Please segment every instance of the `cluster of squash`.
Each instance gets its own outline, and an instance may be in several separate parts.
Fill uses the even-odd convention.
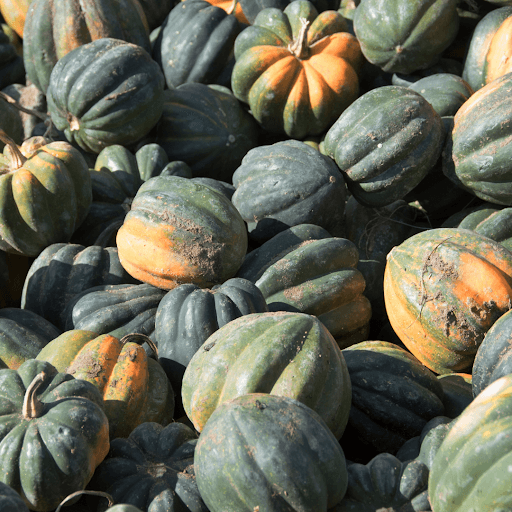
[[[512,152],[512,68],[509,64],[512,0],[157,0],[0,0],[0,221],[0,510],[8,512],[287,512],[487,512],[512,510]]]

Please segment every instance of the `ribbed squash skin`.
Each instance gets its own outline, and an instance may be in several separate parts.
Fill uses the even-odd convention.
[[[0,202],[0,250],[28,256],[36,256],[48,246],[58,242],[67,242],[85,217],[92,201],[91,183],[86,161],[78,151],[66,142],[39,143],[34,150],[29,147],[31,139],[19,148],[26,160],[21,166],[13,168],[9,155],[10,147],[4,148],[4,156],[0,155]]]
[[[174,408],[174,398],[172,390],[162,369],[156,361],[148,358],[144,349],[140,344],[130,341],[123,343],[117,338],[107,334],[98,336],[94,331],[72,330],[64,333],[47,344],[38,355],[38,360],[50,362],[60,371],[73,375],[77,379],[87,380],[99,390],[104,401],[104,409],[109,421],[109,434],[111,439],[118,437],[127,437],[135,427],[147,421],[155,421],[166,426],[172,419]]]
[[[497,204],[512,206],[512,150],[509,141],[512,134],[511,109],[510,95],[512,94],[512,72],[498,78],[480,89],[471,96],[458,111],[454,118],[453,134],[448,138],[443,154],[443,172],[453,181],[481,199]]]
[[[342,500],[347,487],[347,474],[345,457],[338,443],[318,414],[298,401],[286,397],[256,393],[238,397],[219,406],[201,434],[197,444],[194,459],[197,482],[202,497],[211,512],[234,512],[260,510],[275,512],[294,510],[308,512],[316,512],[330,509]]]
[[[33,312],[17,308],[5,308],[0,308],[0,366],[16,369],[24,362],[29,359],[35,359],[42,348],[50,341],[61,334],[61,331],[52,324]]]
[[[406,347],[425,365],[436,373],[445,373],[467,371],[471,368],[476,352],[486,333],[498,318],[511,308],[512,294],[512,254],[501,245],[479,234],[463,229],[439,228],[416,234],[392,250],[389,255],[384,278],[385,303],[391,325]]]
[[[75,296],[68,304],[66,308],[66,330],[76,329],[93,331],[99,334],[110,334],[115,337],[120,338],[131,333],[143,334],[154,340],[155,322],[155,317],[158,305],[165,295],[165,291],[148,284],[136,284],[102,285],[90,288]]]
[[[346,31],[346,22],[337,11],[325,11],[319,14],[313,4],[305,0],[292,1],[282,12],[278,7],[261,10],[253,25],[242,31],[235,43],[235,54],[236,62],[232,72],[231,87],[236,97],[248,104],[255,119],[268,131],[286,135],[295,139],[302,139],[309,135],[319,135],[328,128],[347,106],[357,98],[359,91],[359,81],[357,73],[362,63],[362,57],[357,39]],[[308,21],[310,25],[306,28],[300,18]]]
[[[155,341],[158,346],[159,361],[166,372],[175,392],[181,391],[181,383],[186,367],[194,355],[211,335],[228,323],[244,315],[267,312],[268,306],[260,290],[250,281],[240,278],[232,278],[210,289],[205,289],[191,283],[181,285],[168,292],[158,306],[155,317]]]
[[[512,352],[510,349],[510,341],[512,337],[512,316],[510,311],[500,317],[493,325],[486,334],[476,354],[472,374],[472,388],[473,396],[476,397],[488,386],[501,377],[512,372]]]
[[[446,116],[454,116],[458,110],[474,92],[470,85],[459,76],[449,73],[437,73],[421,79],[410,85],[409,88],[421,94],[432,105],[434,109],[441,117]]]
[[[475,91],[502,75],[512,71],[510,63],[511,52],[508,40],[512,30],[512,6],[505,6],[493,10],[484,16],[478,23],[473,32],[465,58],[462,78],[468,82]]]
[[[247,152],[257,145],[259,133],[258,126],[254,119],[226,87],[193,83],[180,85],[175,89],[165,91],[163,113],[153,132],[156,142],[164,148],[170,161],[184,161],[189,165],[195,177],[207,177],[230,182],[232,175]]]
[[[24,283],[21,300],[21,307],[32,311],[45,318],[58,327],[65,328],[65,309],[69,301],[78,294],[91,287],[101,285],[134,283],[135,281],[124,269],[119,260],[117,248],[112,247],[104,248],[97,246],[84,247],[78,244],[66,244],[62,243],[49,245],[34,261],[29,270]]]
[[[509,432],[512,427],[512,374],[500,378],[481,392],[454,422],[435,456],[430,473],[428,487],[431,502],[434,512],[479,512],[509,510],[512,506],[511,473],[508,469],[512,463],[512,437]]]
[[[403,463],[390,453],[382,453],[373,458],[368,464],[353,463],[347,467],[348,477],[347,491],[344,498],[331,512],[374,512],[378,510],[406,510],[426,512],[430,510],[427,488],[429,471],[425,464],[418,461],[411,461],[407,463]]]
[[[364,341],[343,350],[353,389],[353,396],[348,425],[341,442],[342,447],[347,446],[347,450],[359,452],[359,457],[365,453],[365,449],[370,453],[395,453],[408,440],[420,434],[427,422],[433,418],[444,413],[442,386],[434,374],[426,368],[411,354],[398,346],[385,341]]]
[[[67,139],[77,144],[87,152],[98,153],[107,146],[115,144],[126,145],[136,142],[148,133],[162,115],[163,103],[164,77],[158,65],[146,50],[140,46],[111,38],[103,38],[81,46],[71,51],[59,60],[52,71],[47,92],[48,109],[55,126],[64,132]]]
[[[243,12],[247,19],[249,24],[253,24],[259,12],[263,9],[272,7],[284,10],[290,2],[290,0],[242,0],[238,3],[242,8]],[[314,5],[318,12],[322,12],[328,10],[338,10],[340,7],[340,0],[315,0],[311,2]]]
[[[19,494],[6,484],[0,481],[0,507],[3,512],[29,512],[29,510]]]
[[[78,0],[33,0],[27,13],[26,24],[26,32],[23,43],[23,53],[26,70],[30,81],[46,94],[49,85],[51,72],[57,61],[73,50],[83,45],[102,38],[114,38],[135,44],[150,52],[149,32],[144,14],[138,0],[89,0],[85,3]]]
[[[235,17],[229,15],[219,6],[215,6],[205,0],[188,0],[180,2],[174,7],[165,20],[158,37],[153,47],[153,57],[162,67],[168,88],[172,89],[184,83],[196,82],[205,84],[213,83],[229,86],[231,70],[234,63],[233,50],[235,40],[242,27]]]
[[[21,37],[23,38],[25,21],[28,10],[32,0],[2,0],[0,3],[0,11],[6,23],[10,27]]]
[[[199,494],[194,473],[194,454],[198,435],[189,427],[179,422],[172,423],[164,427],[154,422],[145,422],[134,429],[128,438],[118,438],[111,441],[109,454],[97,469],[89,487],[106,492],[111,495],[115,503],[126,503],[145,511],[158,512],[178,511],[209,512]]]
[[[380,67],[386,72],[410,74],[414,71],[427,68],[434,64],[441,54],[454,40],[459,28],[459,18],[457,12],[457,0],[410,0],[406,2],[398,0],[364,0],[356,10],[354,16],[354,30],[360,42],[362,51],[367,60]]]
[[[260,242],[266,241],[279,232],[298,224],[315,224],[324,228],[334,236],[341,236],[343,232],[343,219],[346,191],[343,177],[333,161],[309,146],[299,141],[289,140],[266,146],[259,146],[249,151],[244,157],[240,166],[233,175],[232,180],[236,190],[232,198],[233,203],[247,224],[251,238]]]
[[[183,378],[182,395],[184,409],[197,430],[201,431],[216,408],[225,401],[247,393],[262,392],[294,398],[315,410],[323,419],[337,438],[341,437],[348,418],[351,396],[351,386],[342,353],[327,330],[315,317],[299,313],[280,312],[276,313],[257,313],[243,316],[229,323],[211,335],[190,361]]]
[[[5,369],[0,371],[0,394],[1,398],[0,415],[1,434],[0,445],[0,480],[18,492],[31,510],[39,512],[49,512],[55,509],[63,499],[73,492],[83,490],[92,477],[95,469],[109,451],[109,424],[103,409],[102,399],[97,389],[89,383],[57,371],[50,363],[31,359],[22,364],[17,370]],[[42,383],[35,391],[35,398],[46,405],[35,417],[25,418],[23,412],[23,402],[27,389],[40,372],[44,375]]]
[[[382,86],[367,92],[346,109],[328,131],[324,141],[325,153],[334,159],[345,177],[349,190],[361,204],[371,207],[382,207],[402,198],[420,182],[434,166],[441,152],[445,134],[441,118],[427,101],[418,93],[402,86]]]
[[[171,289],[180,284],[191,282],[203,287],[213,286],[233,277],[241,264],[247,248],[247,234],[245,224],[236,209],[226,197],[209,186],[196,183],[185,178],[161,176],[147,181],[139,190],[117,236],[117,242],[121,264],[135,278],[164,289]]]

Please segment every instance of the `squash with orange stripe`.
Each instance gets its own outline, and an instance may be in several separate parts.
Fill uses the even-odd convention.
[[[464,371],[469,373],[477,350],[487,332],[498,318],[512,308],[512,254],[500,244],[480,234],[464,229],[438,228],[416,234],[395,248],[388,254],[384,280],[384,294],[386,308],[391,325],[403,343],[425,366],[439,374]]]
[[[51,362],[59,371],[72,374],[75,378],[85,380],[95,385],[100,391],[104,400],[104,409],[109,421],[110,438],[127,437],[135,427],[144,422],[151,421],[166,425],[171,421],[174,411],[174,397],[172,388],[163,369],[157,361],[148,357],[141,343],[148,342],[156,349],[150,339],[143,335],[130,334],[120,340],[108,334],[98,336],[96,332],[81,330],[70,330],[48,343],[39,354],[37,359]]]
[[[242,31],[235,42],[235,54],[236,62],[232,75],[232,89],[236,97],[249,105],[256,120],[268,131],[287,135],[293,138],[302,139],[307,136],[323,133],[357,97],[359,92],[359,82],[357,73],[364,61],[357,38],[347,32],[347,22],[337,11],[325,11],[319,14],[313,4],[306,0],[295,0],[282,11],[276,8],[263,9],[258,15],[253,25]]]

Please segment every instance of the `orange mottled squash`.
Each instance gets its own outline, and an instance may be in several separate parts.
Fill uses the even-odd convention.
[[[322,133],[337,119],[343,110],[357,98],[359,91],[358,71],[364,60],[356,37],[347,32],[347,22],[338,11],[328,10],[319,14],[314,5],[306,0],[295,0],[284,9],[270,8],[261,10],[252,25],[241,32],[235,42],[235,64],[232,75],[232,90],[238,99],[249,104],[252,113],[258,122],[267,130],[298,139]]]
[[[117,235],[118,252],[121,263],[128,273],[137,279],[163,289],[172,289],[183,283],[194,283],[201,287],[209,287],[221,283],[234,276],[241,264],[247,249],[247,231],[244,221],[232,203],[226,196],[207,185],[188,179],[175,176],[159,176],[150,179],[141,186]]]
[[[439,374],[454,372],[470,372],[476,352],[486,333],[498,318],[512,308],[512,253],[496,242],[480,234],[465,229],[437,228],[414,235],[388,253],[384,282],[384,293],[386,309],[392,327],[406,347],[427,367]]]
[[[75,378],[89,381],[98,388],[104,398],[104,409],[109,421],[110,438],[127,437],[135,427],[144,422],[151,421],[166,425],[171,421],[174,413],[174,396],[172,388],[163,369],[157,361],[148,357],[141,343],[149,341],[156,348],[146,336],[134,334],[128,335],[121,339],[107,334],[98,336],[96,332],[81,330],[70,330],[48,343],[37,356],[37,360],[48,361],[60,371],[72,374]]]

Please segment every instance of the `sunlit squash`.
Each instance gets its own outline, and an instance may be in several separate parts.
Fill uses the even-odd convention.
[[[233,70],[231,84],[236,97],[249,105],[253,116],[267,130],[297,139],[322,133],[332,124],[345,108],[357,98],[359,91],[358,73],[363,61],[358,41],[354,36],[346,31],[346,20],[336,11],[325,11],[319,14],[313,4],[305,0],[295,0],[283,10],[272,8],[260,10],[253,25],[242,31],[235,41],[235,54],[236,62]]]
[[[384,279],[384,293],[387,312],[392,327],[407,348],[425,365],[436,373],[465,372],[470,370],[477,350],[487,332],[498,318],[512,308],[512,254],[500,244],[482,235],[463,229],[438,228],[422,232],[411,237],[391,251],[388,256]]]

